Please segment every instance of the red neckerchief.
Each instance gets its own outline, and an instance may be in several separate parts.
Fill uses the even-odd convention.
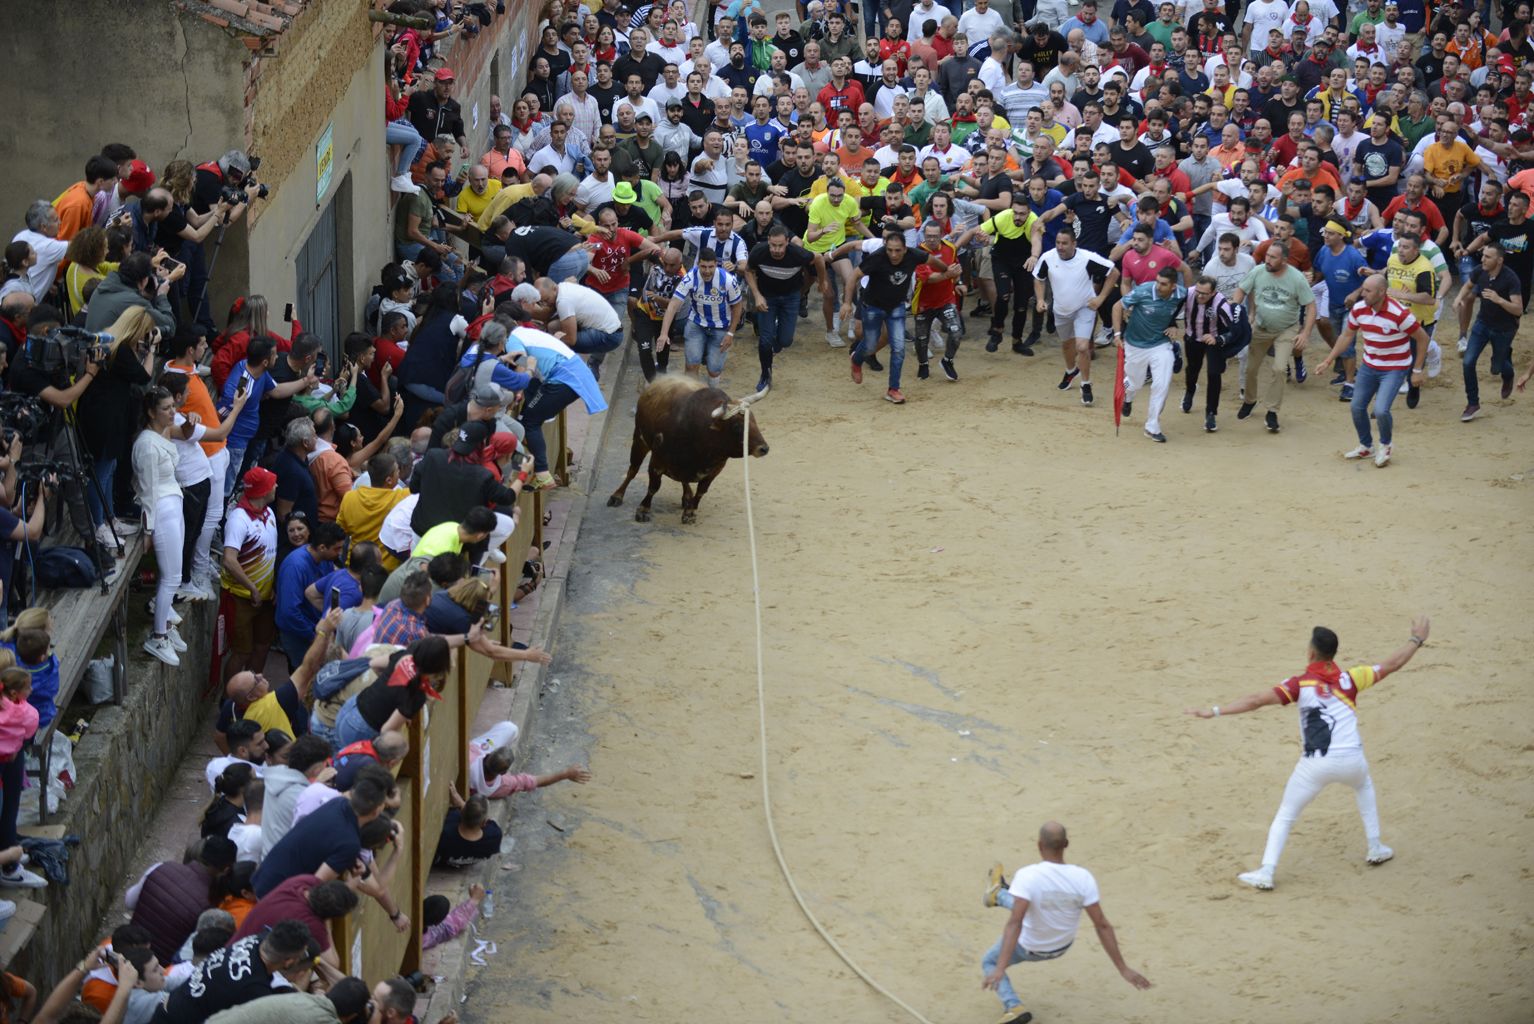
[[[525,132],[529,131],[534,120],[530,116],[520,122],[513,116],[511,120],[512,125],[520,131]]]
[[[269,505],[258,512],[254,507],[250,505],[247,497],[243,494],[237,503],[237,507],[245,511],[248,516],[255,520],[265,523],[267,517],[272,515],[271,506]]]
[[[1347,197],[1344,202],[1344,212],[1349,221],[1353,221],[1364,208],[1363,204],[1367,202],[1367,199],[1361,200],[1356,208],[1351,197]]]
[[[405,687],[414,679],[418,679],[422,688],[430,700],[442,700],[442,695],[435,690],[423,674],[418,674],[415,669],[415,664],[412,656],[406,655],[397,663],[386,684],[389,687]]]
[[[1342,673],[1334,661],[1319,661],[1308,664],[1306,669],[1301,678],[1306,679],[1312,679],[1334,687],[1338,684]]]

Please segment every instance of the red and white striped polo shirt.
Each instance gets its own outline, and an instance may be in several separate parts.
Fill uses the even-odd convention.
[[[1410,369],[1413,364],[1413,351],[1410,336],[1420,325],[1405,304],[1386,296],[1382,307],[1376,310],[1363,300],[1358,301],[1349,312],[1346,326],[1354,330],[1363,350],[1362,355],[1364,364],[1378,370]]]

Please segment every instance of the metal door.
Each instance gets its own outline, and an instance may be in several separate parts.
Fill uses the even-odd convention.
[[[297,260],[298,314],[306,330],[322,338],[332,363],[339,357],[338,347],[342,336],[340,328],[339,285],[340,276],[335,200],[334,196],[321,215],[299,253]]]

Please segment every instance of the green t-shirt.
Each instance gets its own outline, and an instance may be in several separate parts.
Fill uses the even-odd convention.
[[[455,522],[444,522],[427,531],[411,552],[411,558],[431,558],[444,553],[462,553],[462,541],[459,534],[459,524]]]
[[[1283,331],[1299,323],[1305,307],[1314,302],[1314,293],[1304,275],[1295,267],[1286,265],[1279,274],[1273,274],[1263,265],[1259,265],[1246,275],[1239,287],[1251,299],[1254,309],[1254,326],[1265,331]]]
[[[397,203],[394,228],[394,238],[397,243],[404,243],[411,240],[408,231],[409,216],[413,213],[420,217],[419,230],[423,236],[429,236],[433,221],[433,206],[430,196],[424,188],[419,188],[415,194],[404,198]]]

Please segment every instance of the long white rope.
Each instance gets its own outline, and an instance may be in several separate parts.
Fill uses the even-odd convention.
[[[811,910],[799,889],[786,860],[776,832],[771,799],[765,690],[762,605],[749,468],[750,464],[749,435],[751,415],[750,407],[746,405],[743,409],[743,457],[745,504],[751,560],[755,621],[756,668],[759,714],[760,772],[763,806],[768,833],[779,868],[798,906],[815,930],[845,964],[869,986],[899,1007],[921,1024],[933,1024],[929,1019],[870,976],[832,937]]]

